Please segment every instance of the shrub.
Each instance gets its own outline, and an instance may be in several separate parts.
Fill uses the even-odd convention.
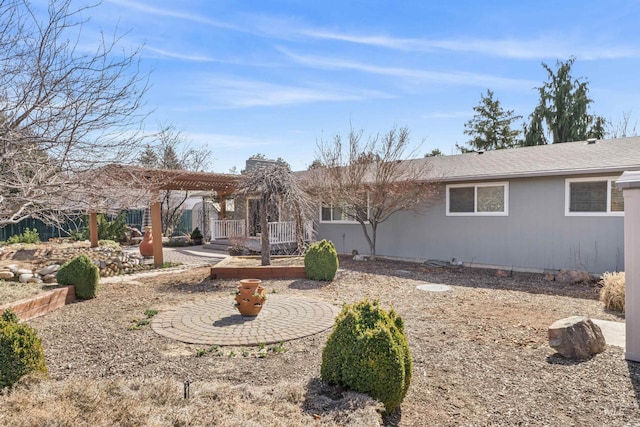
[[[203,235],[201,231],[200,231],[198,227],[196,227],[192,232],[190,237],[191,237],[192,240],[202,240],[204,236]]]
[[[21,234],[14,235],[9,237],[7,241],[8,244],[25,243],[36,243],[40,242],[40,237],[38,231],[34,228],[33,230],[26,228],[24,232]]]
[[[407,393],[412,373],[412,361],[401,317],[396,314],[393,309],[388,312],[379,307],[378,301],[370,302],[366,300],[352,305],[345,305],[336,319],[333,331],[328,339],[322,355],[321,378],[331,384],[338,384],[369,395],[383,403],[388,414],[399,406]]]
[[[108,220],[104,214],[97,214],[98,238],[100,240],[112,240],[118,242],[126,241],[127,226],[126,219],[126,212],[123,211],[112,220]],[[87,216],[83,222],[88,225],[83,229],[82,236],[84,240],[88,240],[90,237],[89,220]]]
[[[99,270],[87,255],[83,254],[78,256],[67,262],[61,267],[57,273],[57,283],[64,285],[75,285],[75,295],[80,299],[89,299],[93,298],[97,295],[99,282]]]
[[[0,318],[0,388],[9,387],[19,380],[23,375],[33,372],[39,372],[45,375],[47,374],[46,363],[40,339],[37,335],[37,331],[28,325],[23,323],[18,323],[18,319],[14,312],[7,308]]]
[[[606,309],[617,311],[624,313],[625,311],[625,272],[619,272],[613,273],[607,272],[603,274],[603,278],[599,283],[603,286],[600,293],[600,299],[604,304]]]
[[[334,278],[338,268],[338,259],[337,252],[334,245],[331,241],[322,240],[311,245],[308,249],[305,255],[304,262],[307,277],[312,280],[319,280],[330,281]]]

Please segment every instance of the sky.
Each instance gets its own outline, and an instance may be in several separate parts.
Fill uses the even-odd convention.
[[[556,61],[576,57],[572,76],[588,79],[593,112],[618,123],[626,113],[634,124],[639,117],[640,83],[640,4],[637,0],[529,1],[417,1],[204,0],[103,0],[102,4],[85,12],[90,19],[82,30],[124,34],[120,44],[128,49],[142,45],[141,69],[151,71],[147,107],[153,111],[146,122],[147,130],[170,124],[176,127],[191,147],[205,147],[213,153],[208,171],[227,173],[234,165],[239,171],[248,157],[260,153],[274,159],[281,157],[296,170],[306,169],[316,156],[318,141],[331,141],[336,134],[346,135],[351,127],[371,137],[395,127],[409,127],[413,146],[418,156],[437,148],[446,154],[456,154],[455,143],[462,145],[470,138],[463,133],[464,123],[471,119],[482,94],[490,88],[505,110],[527,117],[538,102],[537,88],[548,78],[542,62],[555,67]]]

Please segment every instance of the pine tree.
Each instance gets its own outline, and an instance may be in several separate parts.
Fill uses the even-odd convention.
[[[494,98],[494,92],[488,89],[485,95],[481,93],[481,99],[479,104],[472,108],[476,113],[473,118],[466,123],[464,133],[472,137],[467,143],[472,149],[458,146],[461,151],[484,150],[490,150],[512,148],[520,145],[519,136],[522,131],[511,128],[513,122],[522,118],[521,116],[515,115],[513,110],[509,110],[505,111],[500,104],[499,100]]]
[[[541,130],[543,121],[554,143],[585,140],[590,137],[603,138],[605,133],[604,127],[605,119],[599,116],[591,115],[588,111],[593,100],[588,97],[588,81],[578,78],[572,78],[571,69],[575,60],[574,56],[565,62],[557,61],[557,69],[554,70],[546,64],[542,63],[543,68],[547,71],[549,79],[541,87],[537,88],[540,94],[540,102],[530,117],[531,121],[525,132],[525,145],[536,145],[547,142]]]

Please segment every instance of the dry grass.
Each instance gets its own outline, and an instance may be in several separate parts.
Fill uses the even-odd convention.
[[[623,349],[609,345],[604,352],[582,362],[564,359],[548,346],[547,327],[560,318],[577,315],[620,322],[620,315],[606,310],[598,299],[601,288],[587,284],[569,285],[546,281],[542,275],[516,273],[508,277],[496,277],[495,271],[463,268],[431,268],[424,265],[381,260],[373,263],[340,258],[340,269],[334,282],[317,282],[303,279],[263,281],[269,290],[278,294],[315,299],[337,305],[378,298],[383,308],[393,307],[402,316],[414,363],[412,382],[399,411],[381,420],[386,426],[556,426],[621,426],[640,425],[640,363],[625,362]],[[81,425],[293,425],[377,425],[381,422],[370,400],[322,384],[319,380],[322,351],[330,331],[283,343],[287,352],[269,354],[264,358],[255,357],[258,348],[221,347],[221,355],[211,351],[200,357],[196,355],[202,346],[181,343],[156,334],[148,325],[131,331],[131,323],[148,309],[171,310],[180,305],[215,298],[233,298],[237,280],[210,280],[208,267],[122,282],[105,283],[98,298],[65,306],[59,310],[29,321],[42,338],[50,379],[38,384],[24,385],[0,399],[0,425],[34,426]],[[415,288],[426,282],[451,285],[449,293],[426,293]],[[182,381],[192,379],[192,399],[182,399]]]
[[[625,309],[625,272],[615,272],[613,273],[607,272],[603,274],[603,278],[599,283],[603,286],[600,293],[600,299],[604,304],[606,309],[624,313]]]
[[[11,393],[0,397],[0,404],[4,409],[0,414],[0,425],[20,427],[34,426],[75,426],[79,425],[132,427],[137,426],[300,426],[315,425],[372,426],[381,425],[382,419],[377,411],[381,405],[368,397],[359,393],[345,392],[341,398],[335,399],[323,392],[323,386],[318,381],[305,384],[285,382],[270,386],[233,385],[225,381],[195,382],[190,384],[189,399],[184,399],[184,385],[174,380],[166,379],[81,379],[38,382],[28,378],[13,389]]]
[[[41,284],[33,283],[24,283],[0,280],[0,305],[31,297],[47,290],[53,289],[52,287]]]

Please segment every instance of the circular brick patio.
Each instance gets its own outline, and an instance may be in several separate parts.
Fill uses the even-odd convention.
[[[172,310],[160,313],[153,318],[151,326],[154,331],[161,335],[184,342],[196,344],[239,346],[244,345],[271,344],[309,336],[323,331],[333,326],[334,320],[340,309],[330,304],[305,298],[276,295],[268,295],[267,302],[257,317],[242,317],[233,305],[233,298],[229,297],[211,299],[183,305]]]

